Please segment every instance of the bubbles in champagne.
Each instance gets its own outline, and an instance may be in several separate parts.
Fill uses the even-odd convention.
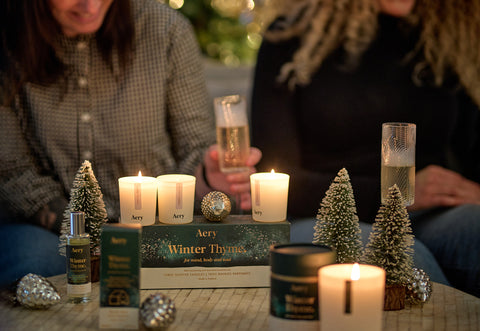
[[[247,124],[243,126],[235,127],[217,127],[217,139],[219,154],[219,158],[220,168],[222,172],[232,172],[241,171],[246,169],[246,161],[248,157],[250,144],[249,135],[249,129]]]
[[[381,172],[381,191],[382,203],[385,203],[385,201],[388,196],[388,189],[396,183],[401,193],[406,206],[412,205],[414,203],[415,191],[415,166],[392,166],[382,165]]]

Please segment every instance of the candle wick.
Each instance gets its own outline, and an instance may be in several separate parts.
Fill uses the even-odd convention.
[[[346,284],[345,301],[345,314],[350,314],[352,313],[351,308],[351,290],[352,282],[351,280],[347,280],[345,286]]]

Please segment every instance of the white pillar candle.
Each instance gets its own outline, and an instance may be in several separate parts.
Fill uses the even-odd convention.
[[[364,330],[373,331],[382,330],[383,305],[384,301],[385,277],[385,271],[378,267],[369,265],[347,264],[336,264],[323,267],[319,269],[319,294],[320,316],[320,331],[339,330],[354,330],[359,331]]]
[[[119,183],[120,204],[121,214],[120,223],[132,224],[151,225],[155,223],[157,184],[156,178],[147,176],[142,176],[140,171],[138,176],[123,177],[118,179]]]
[[[190,175],[170,174],[172,175],[164,175],[157,177],[158,181],[158,207],[159,221],[163,223],[174,224],[183,224],[192,222],[193,218],[195,187],[195,177]]]
[[[277,222],[286,220],[288,195],[289,175],[281,173],[275,173],[273,170],[269,173],[255,173],[250,176],[251,186],[252,208],[252,216],[255,221],[264,222]]]

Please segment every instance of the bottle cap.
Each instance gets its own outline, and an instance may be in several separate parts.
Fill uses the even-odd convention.
[[[84,212],[71,212],[70,217],[70,231],[71,235],[81,235],[85,233],[85,216]]]

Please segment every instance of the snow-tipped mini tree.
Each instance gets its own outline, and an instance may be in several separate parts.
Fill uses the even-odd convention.
[[[389,188],[388,198],[378,211],[363,258],[365,263],[381,267],[386,271],[386,285],[405,285],[412,273],[413,263],[413,236],[408,214],[398,186],[396,184]]]
[[[73,184],[70,194],[70,201],[64,213],[64,217],[61,228],[61,232],[59,248],[60,254],[65,255],[66,235],[70,234],[70,212],[83,211],[85,214],[85,232],[90,235],[90,249],[92,255],[99,254],[102,226],[107,222],[107,214],[100,187],[91,167],[91,163],[86,159],[77,172]]]
[[[337,254],[337,263],[344,263],[359,262],[362,252],[361,232],[352,188],[347,170],[343,168],[338,173],[334,180],[327,191],[318,211],[316,223],[314,227],[314,236],[313,243],[325,245],[335,249]]]

